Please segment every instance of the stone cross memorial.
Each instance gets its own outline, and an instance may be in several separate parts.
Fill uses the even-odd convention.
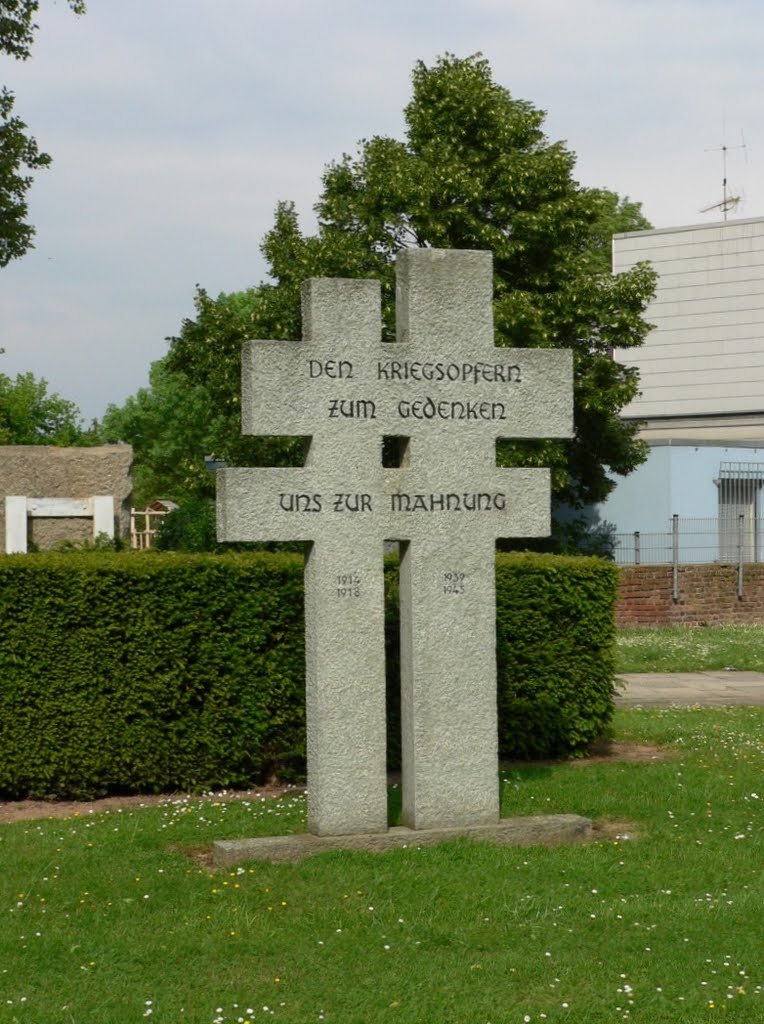
[[[243,430],[249,434],[303,436],[310,442],[303,468],[231,468],[218,472],[218,534],[222,541],[310,541],[305,573],[308,824],[317,836],[383,831],[387,829],[383,541],[394,540],[401,544],[400,583],[403,822],[413,829],[492,824],[499,820],[496,700],[495,605],[495,539],[542,536],[549,533],[550,478],[548,469],[501,469],[496,466],[496,439],[568,437],[572,432],[572,359],[570,351],[494,347],[491,254],[477,251],[404,250],[397,259],[397,343],[381,343],[380,284],[370,280],[312,279],[303,284],[303,341],[250,341],[243,351]],[[402,453],[399,466],[383,467],[383,438]]]

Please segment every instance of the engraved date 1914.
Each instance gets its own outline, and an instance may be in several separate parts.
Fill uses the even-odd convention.
[[[336,592],[338,597],[343,598],[352,598],[360,596],[360,589],[361,579],[359,574],[350,572],[336,575]]]
[[[448,571],[443,574],[443,593],[456,596],[465,594],[465,587],[466,573],[458,571]]]

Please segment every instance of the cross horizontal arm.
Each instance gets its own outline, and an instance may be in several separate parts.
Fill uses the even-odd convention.
[[[469,466],[445,475],[410,469],[380,470],[378,474],[358,475],[352,468],[327,474],[307,467],[295,469],[269,468],[230,468],[218,472],[218,536],[221,541],[328,541],[334,537],[382,540],[410,540],[420,537],[441,538],[446,545],[451,537],[465,533],[472,538],[533,537],[548,534],[550,477],[547,469],[495,469],[489,474]]]
[[[300,342],[249,342],[243,350],[243,433],[321,437],[335,434],[338,429],[393,435],[409,435],[417,430],[476,429],[493,438],[569,437],[572,433],[572,396],[569,385],[572,372],[572,357],[570,351],[495,348],[457,360],[418,354],[411,345],[385,344],[338,359],[331,349]]]

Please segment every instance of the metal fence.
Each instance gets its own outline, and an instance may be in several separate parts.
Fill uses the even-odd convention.
[[[732,564],[764,561],[764,520],[744,515],[703,518],[682,517],[675,515],[667,525],[667,531],[651,532],[615,533],[614,560],[621,565],[699,564],[704,563]]]
[[[725,515],[714,518],[697,518],[673,516],[666,532],[651,532],[615,533],[614,558],[618,565],[672,565],[674,572],[674,592],[678,594],[678,567],[683,564],[724,564],[737,566],[738,597],[742,595],[744,564],[761,561],[764,550],[764,521],[757,517],[741,514],[736,516]]]

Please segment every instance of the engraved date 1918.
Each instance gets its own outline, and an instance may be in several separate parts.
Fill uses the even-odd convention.
[[[336,592],[338,597],[343,598],[352,598],[360,596],[360,589],[361,579],[359,574],[350,572],[336,575]]]
[[[448,571],[443,574],[443,593],[457,596],[465,593],[465,587],[466,573],[458,571]]]

